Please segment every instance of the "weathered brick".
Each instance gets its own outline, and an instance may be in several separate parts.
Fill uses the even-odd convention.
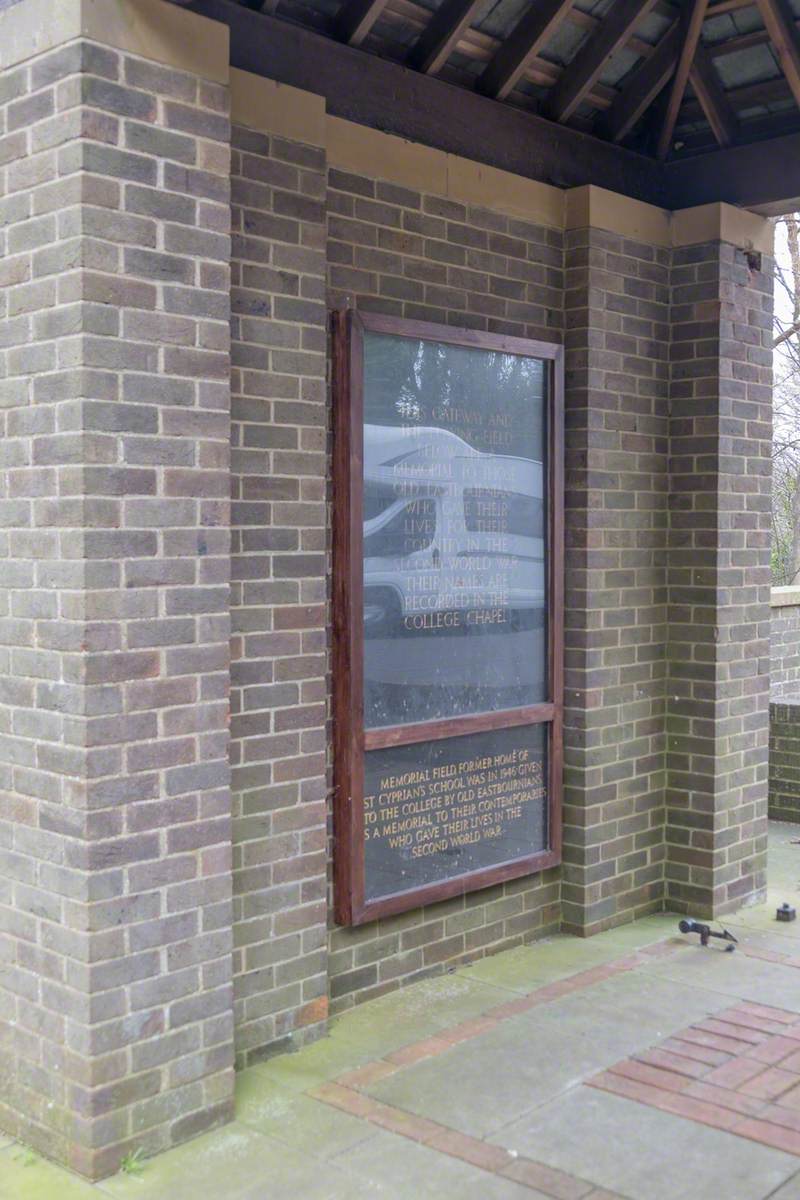
[[[14,1115],[15,1098],[0,1094],[0,1121],[38,1147],[92,1175],[116,1170],[132,1131],[156,1129],[161,1145],[230,1111],[232,1037],[229,797],[227,791],[228,567],[227,500],[171,495],[165,467],[198,469],[200,479],[224,477],[229,452],[227,343],[229,249],[224,234],[228,217],[224,154],[209,156],[191,129],[172,128],[162,102],[191,102],[197,126],[225,130],[226,88],[201,86],[190,76],[80,40],[31,60],[0,78],[0,159],[7,164],[1,210],[9,252],[0,271],[7,298],[0,462],[7,483],[0,500],[3,565],[0,595],[0,785],[23,817],[0,864],[21,945],[0,987],[0,1036],[15,1078],[36,1078],[42,1101]],[[197,348],[184,379],[166,374],[162,346]],[[178,195],[161,178],[166,158],[181,172],[201,161],[206,167]],[[199,238],[180,241],[181,254],[162,253],[174,229],[198,223]],[[174,1006],[190,996],[178,1036],[162,1038]],[[175,966],[165,948],[191,940],[193,961]],[[70,1109],[82,1118],[68,1133],[61,1116]],[[199,212],[194,188],[215,201]],[[173,889],[199,882],[203,884],[183,898]],[[183,423],[168,414],[192,413]]]
[[[724,243],[710,243],[674,251],[672,300],[673,380],[671,433],[672,473],[669,656],[667,720],[670,726],[667,787],[666,868],[669,902],[675,910],[716,916],[762,894],[766,883],[767,764],[769,711],[770,457],[771,379],[770,330],[760,325],[760,313],[771,311],[772,269],[751,270],[741,251]],[[741,402],[753,422],[752,438],[740,440],[737,457],[727,453],[728,439],[739,423],[728,426],[731,402]],[[768,350],[758,366],[748,363],[750,342]],[[742,473],[748,476],[748,492],[740,487]],[[735,323],[739,337],[729,338]]]

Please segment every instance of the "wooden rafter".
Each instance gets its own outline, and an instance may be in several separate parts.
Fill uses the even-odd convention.
[[[409,54],[409,64],[428,74],[436,74],[444,64],[468,27],[482,0],[444,0],[430,20]]]
[[[709,19],[714,17],[743,9],[752,6],[754,0],[719,0],[719,2],[710,5],[708,11],[707,15]]]
[[[415,31],[420,36],[432,21],[430,11],[413,0],[389,0],[383,16]],[[462,30],[459,38],[452,48],[469,58],[486,61],[499,46],[499,40],[467,24]],[[705,46],[709,54],[714,59],[767,43],[770,35],[760,29],[746,34],[737,35]],[[602,19],[573,6],[567,16],[568,23],[593,33],[600,27]],[[634,34],[626,41],[626,48],[643,59],[650,58],[656,47]],[[538,68],[543,64],[559,75],[561,69],[539,57],[531,61],[530,66]],[[717,6],[710,5],[706,14],[707,20],[717,13]],[[656,3],[652,12],[663,12],[665,5]],[[800,18],[795,18],[795,25],[800,27]]]
[[[703,24],[709,0],[691,0],[684,12],[680,23],[682,43],[677,64],[671,86],[664,119],[657,144],[657,157],[663,161],[671,147],[675,126],[699,43]]]
[[[800,114],[796,109],[790,112],[746,119],[741,122],[737,120],[737,132],[735,145],[743,145],[771,140],[784,135],[796,133],[800,130]],[[686,135],[681,151],[682,158],[713,152],[718,148],[716,140],[709,130],[697,131]]]
[[[357,46],[362,43],[385,8],[388,0],[345,0],[336,18],[335,24],[336,32],[340,39],[353,46]]]
[[[467,26],[455,47],[461,55],[476,63],[488,64],[500,48],[502,41],[472,26]],[[396,22],[399,28],[413,28],[421,37],[431,20],[431,13],[413,0],[390,0],[383,14],[384,20]],[[565,69],[541,56],[534,56],[527,64],[523,78],[546,88],[554,87]],[[603,110],[609,107],[616,95],[615,90],[597,82],[585,98],[593,105]],[[566,18],[571,22],[591,32],[600,26],[600,20],[573,7]],[[639,38],[633,37],[627,45],[634,53],[643,57],[649,56],[653,48]],[[464,78],[464,83],[473,86],[473,80]]]
[[[446,50],[449,56],[454,50],[476,63],[488,63],[500,47],[500,40],[466,23],[456,41]],[[396,24],[399,28],[412,29],[420,41],[428,27],[435,23],[436,13],[432,19],[429,10],[412,0],[390,0],[383,12],[384,19]],[[770,41],[765,29],[740,35],[706,46],[709,57],[715,59]],[[542,87],[551,88],[557,83],[564,69],[538,55],[529,60],[523,77]],[[616,91],[597,82],[584,97],[591,105],[603,111],[609,108],[616,98]],[[601,25],[601,19],[572,6],[567,16],[568,23],[593,33]],[[626,48],[644,60],[650,59],[658,48],[634,34],[626,41]],[[698,103],[692,98],[686,101],[688,106],[699,113]],[[662,0],[654,6],[653,12],[662,12],[666,7]],[[428,69],[428,73],[434,74],[442,68],[443,64]],[[742,104],[747,104],[749,93],[742,92]],[[736,88],[730,95],[737,99],[741,89]],[[781,78],[780,87],[788,90],[785,80]],[[714,6],[708,8],[707,19],[714,11]],[[419,69],[425,69],[416,62],[410,62]],[[464,84],[471,86],[471,81],[464,77]],[[448,5],[446,1],[437,13]],[[800,17],[794,23],[800,27]]]
[[[673,73],[680,53],[681,37],[680,26],[676,23],[657,46],[652,56],[636,69],[627,85],[621,92],[608,111],[598,120],[598,132],[614,141],[621,141],[631,130],[667,84]]]
[[[795,24],[795,18],[787,0],[757,0],[757,6],[774,48],[787,81],[798,105],[800,106],[800,35]]]
[[[525,71],[529,62],[549,39],[564,19],[572,5],[573,0],[538,0],[525,14],[501,45],[478,80],[478,89],[486,95],[501,99],[507,96]]]
[[[568,120],[597,79],[611,55],[628,41],[635,26],[652,8],[655,0],[619,0],[605,19],[594,37],[586,41],[548,99],[546,107],[547,113],[552,119],[562,122]]]
[[[691,70],[689,80],[706,118],[719,145],[725,147],[736,141],[738,132],[738,121],[728,98],[721,85],[711,62],[703,46],[699,44],[696,49],[695,57]]]
[[[781,73],[778,77],[758,83],[735,87],[728,90],[725,95],[734,111],[745,110],[754,106],[764,106],[771,103],[782,102],[792,99],[792,94],[784,76]],[[686,100],[683,111],[688,120],[694,121],[704,116],[702,107],[694,96]],[[779,114],[771,114],[775,117]]]

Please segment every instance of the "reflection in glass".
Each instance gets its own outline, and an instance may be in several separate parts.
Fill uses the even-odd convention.
[[[368,332],[365,337],[364,434],[364,533],[365,727],[370,728],[431,720],[537,703],[547,699],[545,485],[545,371],[540,359]]]
[[[365,763],[365,896],[372,900],[518,859],[545,849],[548,843],[545,725],[532,725],[367,752]]]

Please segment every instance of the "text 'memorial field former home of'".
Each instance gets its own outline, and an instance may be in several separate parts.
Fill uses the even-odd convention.
[[[611,0],[504,0],[493,6],[471,0],[195,0],[0,0],[0,1128],[93,1179],[112,1173],[132,1150],[157,1151],[231,1119],[235,1069],[325,1035],[330,1015],[432,973],[561,930],[584,937],[660,909],[716,917],[765,892],[769,701],[772,216],[800,206],[800,13],[786,0]]]

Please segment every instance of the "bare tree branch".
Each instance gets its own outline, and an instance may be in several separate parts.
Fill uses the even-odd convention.
[[[785,330],[777,337],[773,341],[773,348],[776,348],[800,332],[800,321],[795,321],[789,328]]]

